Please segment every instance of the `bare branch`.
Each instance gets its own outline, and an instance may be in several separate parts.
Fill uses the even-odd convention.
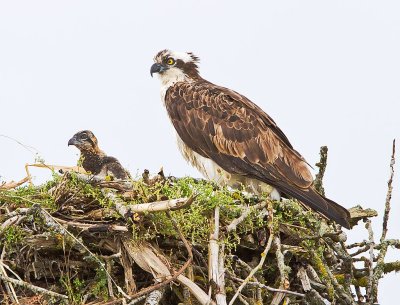
[[[0,185],[0,190],[7,190],[15,188],[29,181],[29,177],[28,176],[17,182],[11,181],[7,183],[4,183]]]
[[[300,293],[288,290],[282,289],[274,288],[258,282],[254,282],[248,281],[246,284],[245,281],[247,281],[236,277],[230,277],[234,280],[243,284],[244,283],[247,285],[264,289],[271,292],[281,293],[295,295],[293,296],[305,297],[305,294]]]
[[[371,301],[373,297],[373,272],[374,252],[374,236],[370,219],[366,219],[366,225],[365,225],[368,231],[369,241],[369,251],[368,270],[368,275],[369,273],[368,280],[368,284],[366,290],[367,297],[367,301]]]
[[[158,289],[160,290],[155,290],[148,294],[148,295],[146,298],[144,305],[158,305],[163,295],[163,289]]]
[[[23,281],[10,278],[2,274],[0,274],[0,279],[6,282],[11,283],[32,291],[39,294],[43,294],[60,299],[67,299],[69,298],[65,295],[59,294],[40,287],[36,286],[33,285]]]
[[[381,243],[381,247],[377,259],[377,263],[374,269],[372,282],[371,293],[371,302],[376,302],[378,294],[378,287],[379,281],[382,276],[384,272],[384,268],[385,262],[384,260],[386,256],[389,244],[385,242],[387,231],[387,226],[389,217],[391,196],[392,196],[392,183],[394,175],[395,153],[395,140],[393,140],[392,148],[392,152],[390,166],[390,172],[391,170],[390,177],[388,183],[388,189],[385,204],[385,210],[383,220],[383,228],[381,237],[380,241]]]
[[[247,206],[243,207],[243,209],[242,213],[239,217],[235,219],[227,226],[226,227],[226,231],[229,232],[236,230],[236,227],[247,218],[250,213],[256,209],[261,209],[267,206],[267,202],[263,201],[253,206]]]
[[[319,169],[319,171],[314,181],[314,186],[317,191],[322,195],[326,195],[325,194],[323,186],[323,179],[327,164],[327,156],[328,150],[327,146],[322,146],[320,149],[320,160],[319,162],[315,164]]]
[[[186,239],[179,228],[176,222],[172,217],[168,211],[167,210],[167,215],[171,220],[175,229],[176,229],[185,245],[186,248],[188,252],[189,257],[186,263],[173,275],[168,278],[162,282],[154,285],[150,287],[145,288],[131,296],[131,298],[137,298],[143,295],[145,295],[155,290],[158,290],[165,286],[169,283],[179,278],[181,275],[186,269],[189,266],[193,259],[193,256],[191,248],[188,243]],[[138,261],[136,259],[136,262],[140,265]],[[197,300],[201,301],[201,298]],[[129,249],[127,249],[128,251],[129,253]]]
[[[383,225],[382,234],[380,240],[381,243],[385,240],[387,232],[387,228],[390,210],[390,203],[392,195],[392,191],[393,189],[392,184],[394,175],[395,155],[395,138],[393,141],[392,148],[392,152],[390,164],[390,177],[388,183],[388,189],[386,197],[385,206],[385,210],[383,220]]]
[[[271,231],[267,244],[264,250],[261,254],[261,258],[259,263],[250,273],[247,277],[242,283],[231,300],[230,299],[229,305],[232,305],[240,293],[243,289],[249,282],[254,275],[263,265],[267,255],[271,247],[274,235]]]
[[[215,284],[215,296],[217,305],[226,305],[225,284],[225,280],[224,259],[223,250],[221,253],[220,251],[218,242],[219,240],[220,209],[218,205],[214,210],[213,226],[213,230],[210,235],[209,242],[209,280]],[[222,249],[224,246],[222,243]]]
[[[279,236],[275,236],[274,238],[274,242],[276,250],[275,253],[277,261],[277,264],[280,276],[280,282],[279,289],[283,289],[286,290],[289,286],[289,282],[287,278],[287,274],[286,267],[284,261],[284,255],[282,254],[280,237]],[[271,305],[279,305],[285,296],[285,294],[281,292],[279,292],[274,295]]]

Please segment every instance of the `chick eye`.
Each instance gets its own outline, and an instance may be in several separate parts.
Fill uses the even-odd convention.
[[[82,140],[87,140],[88,138],[89,137],[85,134],[82,134],[81,137]]]
[[[176,62],[175,61],[174,59],[170,57],[170,59],[169,57],[166,62],[168,65],[172,65]]]

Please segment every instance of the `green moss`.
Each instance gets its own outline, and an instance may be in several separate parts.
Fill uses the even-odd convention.
[[[395,271],[396,272],[400,271],[400,261],[394,261],[396,262],[385,263],[383,269],[385,274],[388,273]]]
[[[352,285],[363,287],[367,287],[369,281],[367,276],[364,276],[364,277],[352,279]],[[345,283],[345,276],[342,274],[336,274],[335,277],[338,283],[342,285],[346,284]]]
[[[273,217],[279,221],[279,222],[311,229],[309,232],[314,234],[320,230],[321,222],[314,212],[304,209],[297,201],[293,200],[288,200],[281,202],[275,202],[274,207],[275,212]]]
[[[15,247],[22,242],[25,232],[18,226],[9,226],[3,233],[3,240],[8,246]]]
[[[190,178],[185,178],[177,181],[171,185],[163,185],[159,193],[170,199],[186,197],[196,194],[197,196],[193,204],[186,209],[177,210],[171,213],[174,218],[178,223],[184,235],[194,244],[204,244],[208,243],[210,232],[210,221],[216,206],[220,206],[220,217],[222,225],[228,225],[230,222],[241,214],[243,204],[246,200],[240,192],[232,192],[225,188],[217,188],[212,183],[198,182]],[[150,238],[160,235],[172,236],[179,238],[177,233],[165,213],[153,213],[145,216],[150,220],[150,224],[145,235]],[[236,231],[225,237],[224,241],[228,249],[234,248],[237,244],[239,240],[238,235],[244,232],[254,232],[255,229],[263,227],[267,224],[262,217],[253,217],[259,215],[259,211],[253,211],[238,227]]]
[[[67,179],[67,184],[66,188],[70,189],[74,194],[76,196],[80,196],[84,197],[89,198],[93,201],[95,201],[102,207],[109,207],[111,206],[111,202],[106,198],[104,196],[100,188],[92,185],[81,180],[77,178],[76,174],[72,173],[70,175],[70,179]]]
[[[327,284],[328,294],[330,298],[334,298],[334,288],[328,273],[326,266],[323,261],[322,256],[323,255],[321,252],[322,248],[321,247],[316,251],[312,251],[312,249],[310,249],[310,253],[314,254],[313,255],[312,261],[317,272],[320,276],[322,281]]]
[[[74,277],[76,278],[72,279],[67,275],[65,275],[60,278],[60,283],[66,291],[68,298],[69,302],[67,303],[75,305],[77,305],[82,303],[83,293],[85,286],[85,281],[84,281],[78,278],[80,277]]]
[[[4,203],[13,204],[15,208],[24,207],[31,207],[34,203],[39,203],[42,207],[50,209],[50,211],[55,211],[57,208],[55,204],[52,196],[48,191],[57,184],[60,178],[59,175],[54,174],[52,180],[43,185],[39,186],[34,186],[28,185],[22,186],[12,190],[0,191],[0,204]]]
[[[91,290],[92,293],[98,298],[100,298],[104,300],[108,300],[109,295],[108,297],[107,279],[107,275],[104,269],[99,267],[96,271],[96,273],[94,281],[95,283]]]

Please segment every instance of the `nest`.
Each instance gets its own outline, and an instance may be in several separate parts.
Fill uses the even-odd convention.
[[[0,236],[1,246],[0,269],[0,298],[2,304],[108,304],[228,304],[275,304],[323,304],[327,301],[338,304],[352,304],[367,301],[368,291],[374,288],[369,273],[382,268],[382,273],[399,270],[400,264],[383,262],[373,267],[370,259],[361,255],[367,251],[392,246],[400,248],[399,241],[384,240],[379,247],[368,242],[346,245],[346,234],[336,225],[328,222],[319,215],[306,209],[293,199],[275,202],[219,187],[203,180],[167,178],[161,172],[152,180],[145,171],[142,179],[127,182],[102,180],[77,174],[54,175],[53,180],[39,187],[30,186],[0,191]],[[370,228],[370,218],[375,213],[354,208],[354,224],[362,218]]]

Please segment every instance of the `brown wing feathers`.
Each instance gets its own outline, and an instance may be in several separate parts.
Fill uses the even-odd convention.
[[[281,191],[300,200],[315,210],[349,229],[348,219],[349,215],[347,210],[334,202],[318,194],[312,187],[313,179],[306,162],[298,152],[294,150],[288,139],[271,118],[257,106],[246,98],[235,92],[225,88],[217,86],[206,81],[202,80],[194,83],[177,83],[168,89],[165,99],[166,107],[173,124],[177,132],[186,145],[202,156],[211,159],[228,172],[249,176],[269,184]]]

